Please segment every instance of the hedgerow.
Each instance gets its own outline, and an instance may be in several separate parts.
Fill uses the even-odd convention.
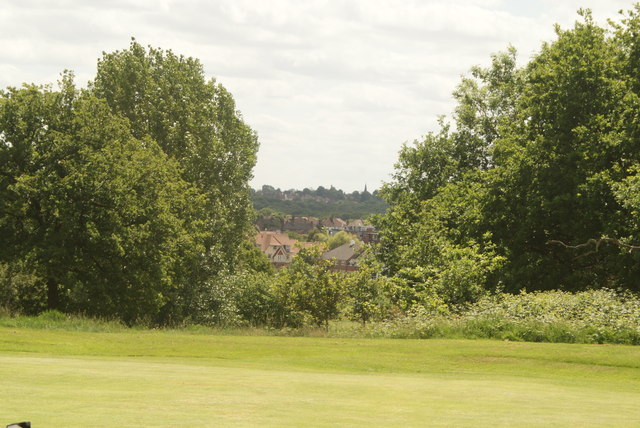
[[[489,338],[507,340],[542,342],[640,344],[640,297],[635,294],[607,289],[600,289],[574,293],[554,291],[515,294],[499,294],[485,297],[468,307],[446,315],[436,314],[417,307],[396,318],[356,329],[360,335],[375,337],[417,338],[453,337],[468,338]]]

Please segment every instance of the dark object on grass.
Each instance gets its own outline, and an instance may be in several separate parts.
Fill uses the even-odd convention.
[[[31,423],[29,422],[19,422],[21,423],[16,423],[7,425],[6,428],[31,428]]]

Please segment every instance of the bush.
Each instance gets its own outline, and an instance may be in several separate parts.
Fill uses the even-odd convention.
[[[524,292],[518,295],[504,294],[483,298],[470,308],[464,317],[471,318],[498,317],[507,321],[522,323],[527,322],[538,322],[545,325],[556,324],[565,322],[578,329],[590,329],[596,334],[632,332],[640,335],[640,297],[629,292],[618,292],[608,289],[601,289],[574,293],[558,291],[528,293]]]
[[[4,308],[13,314],[19,313],[27,315],[36,315],[45,309],[47,304],[47,297],[46,288],[42,279],[35,275],[27,268],[27,264],[22,262],[16,262],[11,264],[0,264],[0,307]]]
[[[339,304],[343,301],[344,295],[343,283],[335,273],[331,272],[332,260],[323,260],[321,248],[316,247],[301,250],[288,267],[279,271],[272,284],[271,290],[274,297],[276,312],[273,319],[275,328],[290,327],[295,328],[310,324],[327,329],[329,321],[336,318],[339,313]]]
[[[393,305],[390,296],[391,283],[387,277],[377,276],[376,272],[366,267],[362,267],[359,271],[345,275],[340,280],[344,282],[346,290],[346,296],[343,311],[347,318],[352,320],[361,322],[363,325],[371,321],[379,321],[389,317],[393,309]]]
[[[270,326],[274,317],[274,313],[278,311],[276,302],[272,291],[274,276],[266,273],[244,273],[235,277],[235,306],[239,317],[250,325],[255,327]]]
[[[445,337],[450,338],[491,339],[537,342],[640,344],[640,297],[628,292],[618,292],[606,289],[573,293],[556,291],[524,293],[518,295],[504,294],[484,297],[466,309],[462,309],[456,314],[435,310],[416,305],[397,318],[383,322],[371,323],[368,327],[359,330],[358,335],[378,337],[417,338]]]
[[[193,323],[208,326],[219,326],[223,327],[240,325],[241,322],[236,305],[236,296],[238,288],[238,283],[241,277],[233,275],[222,276],[208,280],[198,287],[192,301],[189,305],[189,313],[186,319],[188,323]]]

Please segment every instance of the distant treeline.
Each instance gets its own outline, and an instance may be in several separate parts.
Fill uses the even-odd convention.
[[[365,188],[362,192],[357,191],[347,193],[332,186],[328,188],[321,186],[314,190],[307,188],[300,190],[281,190],[265,184],[260,190],[251,190],[251,197],[254,207],[257,211],[269,209],[283,214],[324,218],[334,216],[346,219],[358,219],[365,218],[373,214],[384,213],[389,205],[377,195],[377,190],[372,193]]]

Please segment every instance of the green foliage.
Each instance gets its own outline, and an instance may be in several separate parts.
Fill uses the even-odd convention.
[[[97,74],[91,89],[99,97],[105,99],[113,111],[127,118],[130,122],[133,135],[138,138],[146,136],[154,140],[169,157],[178,161],[184,180],[194,185],[203,196],[204,208],[202,213],[208,233],[204,241],[206,260],[204,271],[211,276],[223,270],[233,271],[240,247],[246,233],[250,229],[249,220],[252,214],[248,184],[256,158],[258,144],[256,135],[243,121],[229,92],[214,80],[206,81],[202,66],[197,59],[179,56],[168,50],[145,48],[133,40],[128,50],[105,53],[98,63]]]
[[[520,295],[502,294],[485,298],[476,303],[465,316],[480,318],[489,316],[502,318],[507,321],[536,321],[549,324],[561,322],[571,323],[581,327],[604,331],[609,330],[615,331],[634,330],[640,334],[640,298],[628,292],[618,292],[607,289],[602,289],[573,293],[557,291],[527,293],[523,291]]]
[[[235,303],[238,316],[245,322],[252,326],[261,327],[273,326],[276,318],[285,310],[279,306],[273,293],[274,283],[276,276],[258,272],[259,273],[243,273],[236,276],[235,281],[236,294],[235,295]]]
[[[339,231],[333,235],[329,236],[326,241],[328,250],[331,250],[353,241],[355,243],[362,245],[358,238],[354,235],[348,232],[344,231]]]
[[[364,326],[367,322],[374,321],[380,321],[393,315],[395,307],[391,299],[391,282],[388,278],[379,275],[380,268],[375,261],[368,253],[359,257],[359,270],[345,275],[337,280],[345,282],[346,294],[344,301],[344,309],[346,316],[350,319],[361,322]]]
[[[29,268],[28,264],[24,262],[15,262],[10,264],[0,264],[0,308],[3,308],[11,313],[19,313],[27,315],[31,315],[38,314],[46,308],[47,298],[46,287],[43,280],[34,274]]]
[[[329,238],[329,237],[326,232],[323,231],[319,229],[316,229],[307,234],[307,235],[303,241],[312,242],[327,242]]]
[[[14,257],[21,256],[32,260],[36,274],[47,281],[49,308],[71,309],[99,316],[117,316],[129,322],[154,317],[166,302],[171,289],[180,286],[182,268],[198,251],[197,240],[202,231],[201,223],[197,221],[198,196],[190,186],[179,178],[177,166],[151,141],[139,141],[130,135],[126,122],[111,113],[105,103],[87,94],[73,102],[69,122],[59,124],[51,118],[26,117],[22,114],[3,116],[11,121],[7,130],[18,121],[44,121],[47,129],[42,144],[23,158],[25,168],[13,170],[12,183],[3,189],[7,195],[6,209],[13,219],[22,219],[21,224],[11,223],[6,233],[13,238]],[[51,96],[60,102],[73,95],[25,89],[10,93],[5,103],[5,113],[22,109],[23,90],[30,92],[31,103],[46,104]],[[29,144],[29,140],[19,140],[20,134],[5,131],[6,138],[14,144],[6,153]]]
[[[287,231],[286,233],[289,238],[299,241],[306,241],[306,235],[299,233],[291,231]]]
[[[193,324],[224,327],[232,326],[240,324],[240,320],[235,303],[239,276],[229,275],[224,275],[217,278],[213,278],[205,282],[200,284],[195,288],[192,296],[192,300],[188,302],[189,312],[184,315],[185,324]]]
[[[497,139],[501,137],[501,127],[509,124],[516,116],[516,106],[522,95],[521,89],[525,80],[526,71],[516,68],[516,50],[511,45],[505,52],[493,55],[490,68],[484,68],[476,66],[471,69],[471,77],[463,77],[461,82],[453,94],[458,103],[456,107],[455,114],[457,132],[453,136],[455,140],[455,157],[459,169],[463,170],[474,169],[487,169],[491,167],[492,160],[491,151],[492,146]]]
[[[288,267],[281,270],[275,283],[273,292],[281,312],[278,324],[284,326],[298,326],[304,323],[311,323],[328,328],[328,322],[339,314],[339,305],[344,294],[343,283],[337,280],[337,275],[331,272],[333,261],[322,259],[322,251],[316,247],[308,248],[301,250]]]
[[[209,282],[191,297],[191,302],[188,306],[193,308],[189,321],[204,325],[211,325],[224,327],[248,325],[256,327],[279,328],[300,328],[311,325],[328,327],[328,322],[339,315],[339,306],[344,298],[344,284],[337,275],[331,272],[332,262],[321,258],[321,252],[319,248],[302,249],[294,259],[291,265],[276,272],[247,270],[234,274],[221,275],[217,280]]]
[[[637,167],[640,163],[640,150],[637,144],[640,81],[638,77],[640,6],[636,6],[621,22],[605,30],[594,23],[589,11],[580,11],[581,19],[571,30],[557,30],[557,39],[544,45],[526,66],[517,69],[514,49],[494,56],[488,68],[475,67],[454,93],[457,103],[453,127],[441,120],[441,130],[402,148],[392,181],[380,191],[391,207],[386,214],[373,218],[382,236],[378,254],[386,276],[402,278],[413,290],[433,289],[449,303],[475,301],[486,291],[503,289],[507,291],[556,289],[577,290],[607,286],[638,290],[639,256],[612,245],[603,245],[592,251],[576,251],[561,245],[550,245],[549,241],[560,241],[571,247],[607,235],[632,246],[638,240]]]
[[[273,273],[274,268],[270,261],[263,252],[258,249],[251,240],[247,239],[241,243],[240,252],[238,263],[236,270],[238,272],[252,272]]]
[[[14,310],[36,312],[42,309],[42,289],[46,294],[46,307],[101,317],[116,317],[128,323],[177,323],[192,317],[202,299],[197,299],[221,272],[232,272],[236,268],[271,269],[244,243],[251,213],[248,184],[257,148],[256,135],[243,123],[228,92],[214,81],[206,82],[199,61],[152,48],[147,51],[134,41],[129,50],[107,54],[99,61],[98,75],[88,91],[76,91],[71,72],[63,75],[58,91],[26,84],[22,89],[10,88],[0,94],[0,237],[5,244],[0,250],[0,262],[6,263],[0,304]]]
[[[444,304],[456,304],[475,301],[497,284],[492,285],[493,275],[503,266],[504,258],[496,252],[490,233],[483,234],[477,240],[472,238],[474,230],[481,218],[480,201],[484,190],[481,184],[470,180],[445,186],[431,198],[421,203],[415,208],[408,207],[411,203],[400,203],[387,215],[377,220],[384,233],[380,244],[378,256],[384,264],[387,275],[392,276],[396,285],[398,300],[407,309],[416,304],[430,308],[440,300]],[[408,216],[416,218],[410,221]]]
[[[348,195],[341,190],[336,189],[332,186],[328,189],[321,186],[314,190],[307,188],[303,190],[288,190],[284,191],[265,185],[259,190],[251,191],[251,197],[254,208],[265,215],[280,213],[297,216],[311,216],[319,218],[338,217],[345,219],[361,219],[377,213],[383,213],[388,206],[386,202],[378,196],[376,192],[372,193],[356,191]]]
[[[640,344],[640,299],[633,294],[604,289],[573,293],[555,291],[487,296],[467,308],[456,313],[436,312],[417,305],[404,314],[382,322],[374,322],[352,334],[376,337],[417,338],[477,338],[538,342],[593,343],[607,343]]]
[[[559,31],[557,41],[543,46],[540,52],[527,66],[527,78],[518,107],[518,115],[511,125],[504,127],[504,138],[496,142],[494,153],[496,168],[489,176],[490,193],[486,211],[501,214],[489,219],[489,226],[494,233],[495,242],[509,252],[510,268],[504,277],[511,290],[521,287],[532,289],[566,288],[571,289],[607,285],[606,278],[617,275],[611,259],[612,254],[606,251],[594,257],[577,259],[568,251],[547,245],[548,240],[555,239],[574,244],[607,234],[620,232],[616,224],[619,207],[610,191],[609,181],[617,180],[624,163],[638,157],[639,152],[630,143],[622,120],[629,99],[626,94],[628,85],[635,77],[625,76],[615,42],[605,31],[594,24],[589,13],[584,13],[584,22],[577,22],[573,30]]]

